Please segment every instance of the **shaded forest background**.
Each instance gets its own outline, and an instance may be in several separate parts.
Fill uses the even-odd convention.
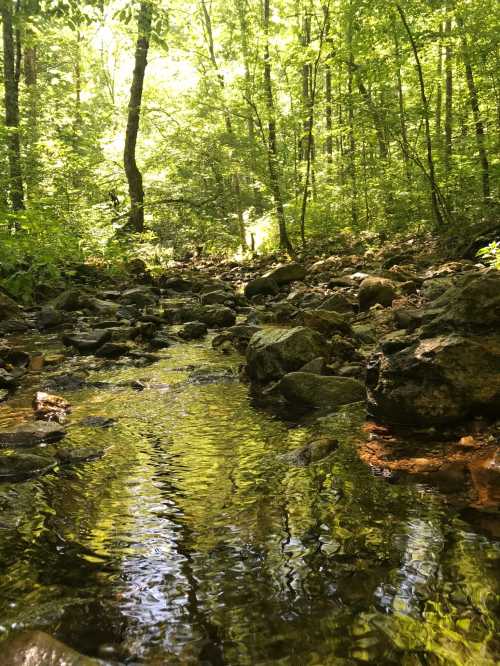
[[[115,270],[136,256],[157,267],[194,248],[231,256],[280,248],[291,252],[327,246],[345,235],[387,237],[430,230],[453,240],[494,224],[498,198],[498,142],[500,122],[500,83],[498,75],[498,4],[492,0],[409,0],[399,3],[380,0],[154,0],[134,3],[117,0],[1,0],[5,124],[0,129],[0,283],[11,295],[28,300],[44,289],[42,285],[68,278],[80,262],[91,261]]]

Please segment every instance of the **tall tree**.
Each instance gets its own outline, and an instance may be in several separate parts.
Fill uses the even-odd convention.
[[[143,178],[136,161],[136,148],[138,135],[144,83],[152,24],[152,5],[148,2],[141,2],[138,15],[138,34],[135,55],[135,63],[130,93],[124,152],[124,166],[129,188],[130,204],[128,227],[137,232],[142,232],[144,228],[144,199]]]
[[[12,0],[1,0],[0,8],[3,24],[3,44],[5,107],[5,123],[7,130],[7,140],[9,167],[9,189],[11,205],[14,211],[24,210],[24,189],[21,159],[21,152],[19,118],[19,86],[21,55],[20,30],[14,28],[14,9]]]

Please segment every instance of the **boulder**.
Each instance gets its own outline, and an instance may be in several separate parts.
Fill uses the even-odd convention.
[[[339,313],[351,313],[354,311],[355,305],[351,299],[343,293],[339,292],[330,296],[318,306],[318,309],[322,310],[338,312]]]
[[[4,642],[0,646],[1,660],[2,666],[104,666],[103,662],[83,655],[41,631],[26,631]]]
[[[389,307],[397,296],[396,285],[391,280],[384,278],[371,276],[366,278],[361,282],[358,295],[360,309],[363,311],[367,310],[374,305],[379,304],[385,307]]]
[[[305,327],[297,327],[290,329],[277,328],[262,330],[253,335],[249,342],[246,352],[247,366],[247,373],[251,380],[261,383],[266,383],[281,378],[284,374],[298,370],[305,364],[320,356],[324,358],[328,358],[328,347],[325,340],[318,332]]]
[[[374,356],[369,365],[367,373],[368,403],[372,417],[387,423],[423,427],[446,424],[465,419],[476,414],[497,414],[500,410],[500,335],[468,336],[453,333],[415,341],[410,338],[411,343],[407,346],[401,341],[394,347],[390,347]]]
[[[52,442],[62,439],[66,433],[65,429],[59,423],[40,421],[22,424],[9,430],[4,430],[0,431],[0,447],[26,447],[35,446],[44,442]]]
[[[275,295],[280,291],[277,283],[274,279],[267,277],[261,277],[250,281],[245,285],[244,293],[247,298],[251,298],[258,295]]]
[[[340,333],[348,335],[352,333],[351,327],[344,316],[333,311],[316,309],[303,312],[303,321],[306,326],[315,330],[328,337],[336,333]]]
[[[74,346],[79,352],[86,353],[91,353],[95,351],[106,342],[110,340],[111,336],[111,331],[108,329],[97,329],[74,334],[64,335],[62,338],[63,343],[67,346]]]
[[[56,462],[53,458],[46,456],[22,453],[9,454],[5,453],[0,453],[0,481],[9,479],[18,480],[25,479],[42,474],[52,469],[56,466]],[[6,663],[2,659],[2,664]]]
[[[233,310],[227,307],[220,305],[210,305],[208,306],[202,306],[202,310],[200,314],[199,320],[211,328],[220,328],[233,326],[236,321],[236,316]]]
[[[191,322],[186,322],[183,326],[179,332],[179,336],[185,340],[193,340],[203,338],[207,333],[207,324],[203,322],[197,321]]]
[[[321,437],[311,441],[302,447],[283,455],[282,460],[291,464],[302,467],[318,461],[328,456],[338,448],[339,444],[337,438],[327,437]]]
[[[193,290],[193,285],[192,281],[185,278],[179,277],[174,277],[166,278],[162,277],[160,280],[160,286],[165,288],[170,289],[176,292],[183,293],[189,292]]]
[[[21,315],[21,309],[19,305],[11,298],[4,293],[0,291],[0,321],[2,321],[14,317]]]
[[[150,305],[154,305],[156,301],[155,297],[149,288],[145,286],[146,287],[137,287],[129,289],[123,292],[121,299],[122,302],[126,304],[132,304],[141,308]]]
[[[64,291],[52,302],[52,306],[57,310],[71,311],[75,311],[83,308],[87,297],[78,289],[71,289]]]
[[[304,279],[306,275],[306,270],[301,264],[293,262],[278,267],[266,273],[263,277],[270,279],[277,283],[279,285],[285,285],[295,281],[300,281]]]
[[[95,356],[102,358],[115,359],[128,354],[131,350],[131,346],[124,342],[106,342],[95,351]]]
[[[63,312],[51,306],[48,306],[41,309],[37,314],[35,319],[37,328],[41,330],[45,330],[55,328],[61,325],[66,321],[66,317]]]
[[[97,459],[103,456],[104,450],[97,446],[84,446],[76,447],[66,446],[64,447],[57,447],[56,458],[63,464],[73,464]]]
[[[200,295],[200,301],[202,305],[224,304],[228,301],[232,300],[233,295],[227,292],[223,291],[213,291]]]
[[[333,409],[349,403],[358,402],[365,399],[365,388],[361,381],[347,377],[325,376],[307,372],[291,372],[283,377],[275,389],[284,396],[287,401],[314,407],[324,407]]]
[[[109,316],[115,316],[119,308],[118,304],[110,300],[105,300],[97,298],[87,298],[85,304],[85,308],[93,313],[100,315]]]

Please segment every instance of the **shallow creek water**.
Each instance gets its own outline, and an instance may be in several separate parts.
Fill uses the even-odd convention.
[[[84,653],[120,663],[233,665],[428,664],[500,664],[500,541],[461,514],[436,490],[420,484],[394,484],[374,474],[357,459],[355,444],[363,418],[361,408],[346,409],[313,425],[292,414],[282,418],[254,406],[246,386],[227,374],[241,363],[239,355],[225,357],[211,350],[209,341],[172,346],[166,359],[145,368],[115,367],[89,376],[113,384],[138,378],[154,385],[150,388],[113,387],[60,393],[74,406],[65,443],[104,445],[106,452],[101,459],[55,470],[31,481],[0,484],[0,638],[20,628],[40,628]],[[338,437],[341,447],[328,457],[307,467],[293,466],[280,455],[302,444],[319,431]],[[29,413],[33,385],[0,409],[0,428]],[[78,426],[79,421],[90,414],[116,418],[116,426],[106,430]]]

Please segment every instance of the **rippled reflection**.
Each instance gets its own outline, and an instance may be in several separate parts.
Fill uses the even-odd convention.
[[[280,420],[253,408],[246,387],[233,380],[240,358],[221,357],[204,346],[189,344],[168,350],[171,358],[146,369],[124,368],[95,373],[95,378],[109,383],[109,387],[72,394],[74,424],[89,414],[117,418],[116,426],[106,431],[72,425],[68,441],[103,445],[107,454],[97,461],[59,470],[31,482],[0,485],[0,632],[24,626],[43,628],[89,655],[111,654],[119,661],[149,664],[356,664],[496,664],[499,657],[500,544],[460,520],[439,495],[425,488],[392,485],[374,476],[357,460],[353,443],[363,416],[361,410],[346,410],[313,426]],[[308,467],[293,467],[279,455],[305,443],[313,428],[339,437],[341,445],[335,454]],[[139,392],[126,383],[138,378],[146,388]]]

